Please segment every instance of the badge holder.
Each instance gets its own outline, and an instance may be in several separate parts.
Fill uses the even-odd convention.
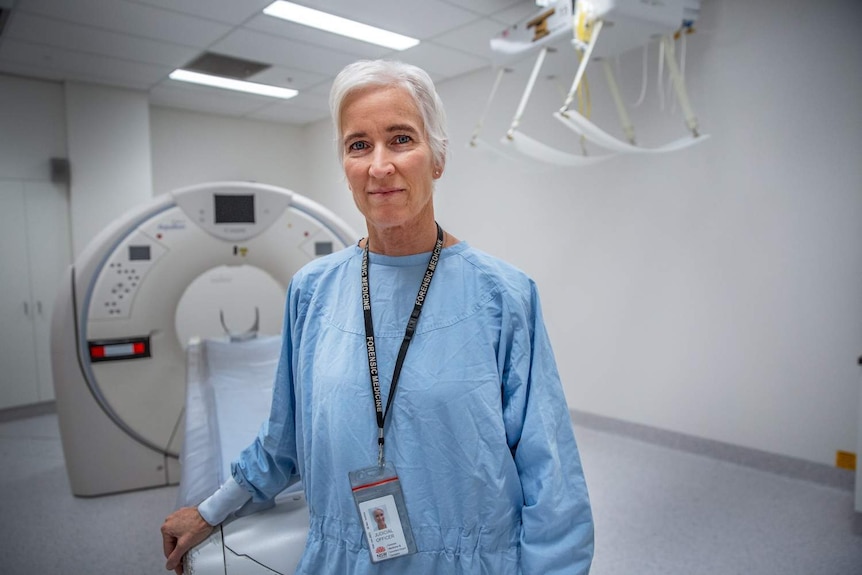
[[[352,492],[368,543],[371,561],[375,563],[402,556],[413,554],[417,551],[399,479],[394,468],[389,462],[382,466],[376,466],[349,472],[349,476]]]

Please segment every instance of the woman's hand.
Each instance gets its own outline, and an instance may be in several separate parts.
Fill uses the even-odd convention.
[[[178,575],[182,575],[183,571],[182,559],[186,552],[206,539],[212,532],[214,528],[203,519],[196,507],[185,507],[176,511],[167,517],[161,528],[163,539],[164,554],[167,559],[166,570],[172,570]]]

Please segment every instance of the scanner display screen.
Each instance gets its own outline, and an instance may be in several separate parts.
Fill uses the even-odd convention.
[[[214,194],[215,212],[214,222],[217,224],[255,223],[254,195],[236,195]]]

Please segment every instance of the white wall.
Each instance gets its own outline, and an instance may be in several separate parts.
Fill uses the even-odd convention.
[[[365,220],[358,211],[356,207],[337,158],[334,129],[329,121],[325,121],[306,126],[304,130],[304,140],[307,144],[309,153],[307,166],[310,177],[308,191],[308,195],[340,216],[361,237],[366,234]]]
[[[78,256],[93,237],[120,215],[146,201],[152,196],[152,170],[150,154],[149,109],[147,95],[141,92],[109,88],[92,84],[66,83],[65,88],[66,119],[69,159],[71,168],[70,203],[72,227],[73,253]]]
[[[452,155],[437,192],[438,217],[454,234],[527,270],[537,281],[571,408],[832,465],[836,450],[855,451],[861,374],[855,360],[862,352],[862,169],[858,158],[862,143],[862,79],[858,73],[862,50],[857,28],[861,5],[849,2],[705,0],[697,33],[688,39],[687,72],[691,101],[710,140],[674,155],[618,158],[589,168],[555,168],[501,160],[466,147],[494,81],[491,70],[439,85],[449,116]],[[577,140],[549,115],[560,106],[574,74],[574,61],[569,76],[539,82],[521,126],[525,133],[575,152]],[[654,145],[685,134],[680,112],[659,111],[655,88],[655,51],[651,52],[649,99],[633,115],[643,145]],[[507,75],[485,123],[484,137],[496,141],[507,129],[527,79],[526,72]],[[315,189],[328,198],[342,198],[332,209],[355,210],[332,160],[316,166]],[[596,121],[610,129],[617,124],[600,68],[589,71]],[[621,59],[623,93],[633,103],[640,89],[640,50]],[[331,139],[317,141],[314,157],[332,158]]]
[[[50,181],[50,157],[66,157],[66,136],[63,87],[58,83],[30,80],[15,77],[0,75],[0,179],[37,180]]]
[[[153,171],[153,195],[169,192],[181,187],[204,182],[230,180],[255,181],[284,187],[302,194],[307,187],[308,172],[305,161],[306,153],[301,129],[290,125],[251,121],[155,107],[151,109],[151,140]]]

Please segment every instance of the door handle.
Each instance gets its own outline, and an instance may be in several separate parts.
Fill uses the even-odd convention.
[[[43,315],[42,310],[42,305],[41,301],[37,301],[37,311],[38,315],[42,316]]]
[[[24,313],[26,317],[29,317],[29,304],[26,300],[25,302],[23,302],[24,309]]]

